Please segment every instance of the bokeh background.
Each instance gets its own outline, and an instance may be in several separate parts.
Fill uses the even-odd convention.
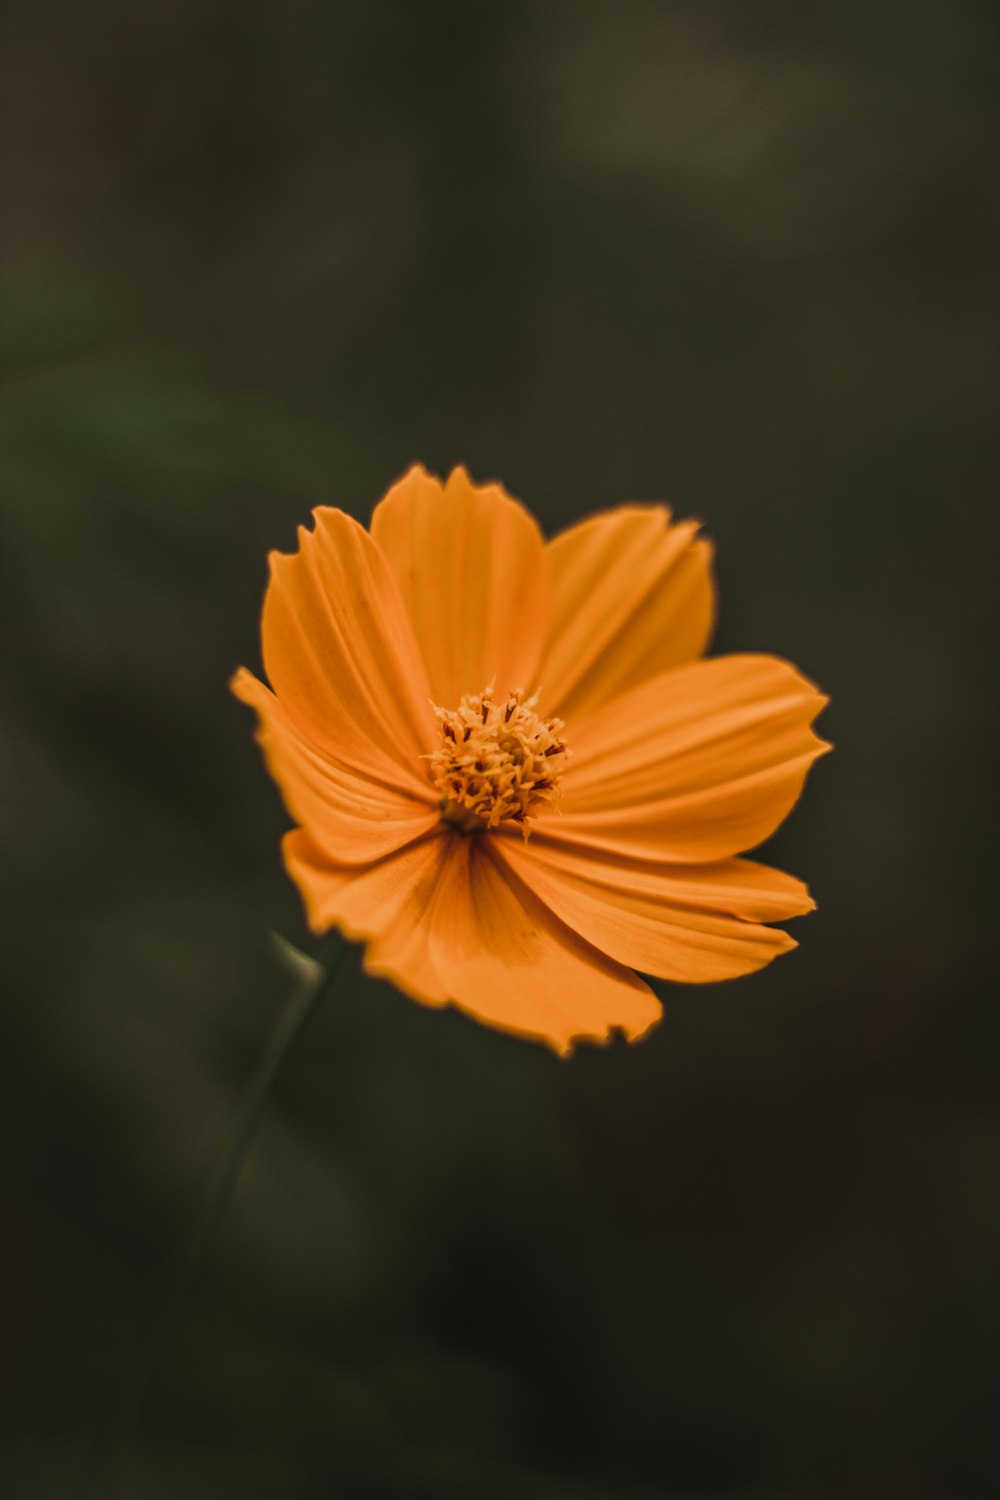
[[[996,593],[997,35],[991,7],[971,0],[691,0],[479,5],[382,0],[249,6],[230,0],[11,0],[5,42],[3,595],[7,611],[3,781],[8,974],[0,1021],[3,1127],[0,1484],[9,1497],[68,1497],[121,1360],[151,1316],[188,1237],[239,1093],[290,988],[267,931],[311,947],[276,850],[286,820],[226,679],[237,662],[254,664],[266,558],[321,501],[361,517],[411,460],[500,478],[552,528],[618,500],[665,498],[715,537],[722,599],[716,647],[788,654],[834,696],[824,724],[837,746],[767,856],[810,880],[821,910],[796,926],[802,949],[755,978],[710,989],[664,987],[665,1022],[641,1047],[582,1050],[571,1064],[349,974],[286,1067],[238,1189],[141,1406],[114,1495],[137,1500],[506,1500],[995,1495],[998,1475],[991,1386],[1000,1329],[1000,1144],[990,908],[995,672],[988,632]]]

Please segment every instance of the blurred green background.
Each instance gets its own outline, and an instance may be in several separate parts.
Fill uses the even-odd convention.
[[[716,538],[722,604],[716,647],[788,654],[834,696],[823,725],[838,747],[766,855],[811,881],[821,911],[794,927],[802,949],[755,978],[714,988],[665,988],[665,1021],[643,1046],[581,1051],[571,1064],[350,974],[287,1065],[231,1207],[143,1404],[123,1468],[121,1499],[653,1500],[657,1497],[987,1496],[999,1492],[990,1392],[1000,1331],[995,945],[987,942],[995,666],[987,632],[996,591],[997,35],[991,7],[968,0],[846,0],[842,3],[360,3],[13,0],[5,24],[3,593],[8,615],[4,718],[7,968],[0,1041],[3,1112],[0,1487],[15,1498],[68,1496],[110,1384],[184,1247],[238,1095],[289,990],[266,930],[309,944],[276,848],[286,821],[226,678],[239,661],[254,665],[267,548],[288,546],[314,503],[337,503],[361,518],[411,460],[500,478],[552,528],[618,500],[665,498]]]

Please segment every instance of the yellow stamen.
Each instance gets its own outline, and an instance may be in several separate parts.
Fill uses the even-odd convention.
[[[455,711],[433,706],[441,725],[442,746],[429,757],[433,779],[441,794],[442,819],[465,833],[495,828],[503,821],[513,821],[525,829],[528,818],[559,803],[561,777],[570,753],[562,739],[564,725],[558,718],[542,719],[535,710],[537,698],[524,699],[523,689],[514,691],[501,701],[494,701],[492,685],[479,694],[464,696]]]

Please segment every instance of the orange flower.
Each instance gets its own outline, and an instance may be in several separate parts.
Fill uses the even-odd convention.
[[[809,728],[826,699],[788,663],[765,654],[703,658],[714,615],[710,547],[691,522],[672,525],[665,506],[624,506],[587,519],[546,543],[533,517],[498,485],[475,486],[461,467],[444,484],[415,466],[374,510],[370,533],[338,509],[320,507],[294,555],[273,554],[262,620],[263,661],[274,692],[241,668],[231,687],[259,716],[259,740],[296,827],[284,837],[283,856],[317,934],[334,927],[366,944],[365,966],[428,1005],[454,1004],[486,1024],[546,1042],[563,1054],[579,1039],[602,1040],[616,1027],[634,1041],[660,1019],[661,1003],[634,970],[682,983],[720,980],[756,970],[796,944],[785,932],[762,924],[802,914],[814,906],[802,881],[736,855],[767,839],[797,801],[808,767],[827,747]]]

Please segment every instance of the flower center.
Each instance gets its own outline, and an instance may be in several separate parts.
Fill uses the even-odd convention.
[[[432,776],[441,796],[442,819],[465,832],[482,831],[508,820],[523,826],[529,817],[558,804],[561,779],[569,752],[562,738],[563,722],[557,718],[543,719],[535,712],[536,696],[526,700],[521,689],[496,702],[491,685],[480,694],[463,696],[458,708],[450,711],[433,705],[442,730],[442,746],[429,757]]]

